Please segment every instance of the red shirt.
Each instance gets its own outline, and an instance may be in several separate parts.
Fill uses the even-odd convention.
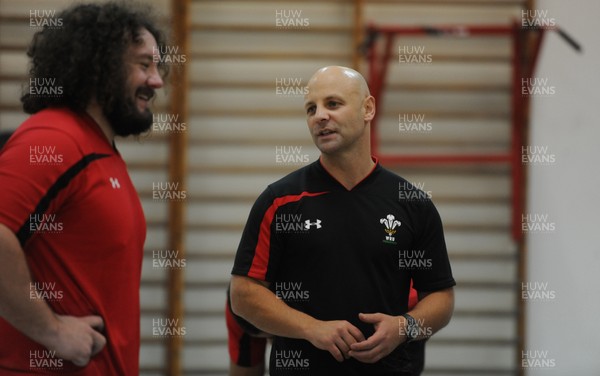
[[[19,127],[0,153],[0,222],[17,234],[25,253],[34,283],[31,287],[30,298],[46,300],[55,313],[75,316],[100,315],[105,323],[106,347],[83,368],[61,359],[19,332],[0,317],[0,375],[27,374],[113,375],[137,376],[139,372],[140,324],[139,290],[146,225],[139,198],[129,177],[123,159],[108,141],[95,121],[86,114],[78,114],[66,109],[46,109],[32,116]]]

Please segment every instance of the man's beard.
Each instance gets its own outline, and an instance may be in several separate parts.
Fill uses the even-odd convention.
[[[135,104],[135,98],[141,94],[146,95],[150,100],[154,95],[154,90],[147,87],[141,87],[136,90],[135,97],[132,99],[126,95],[124,90],[115,96],[111,106],[105,105],[103,109],[109,123],[116,135],[125,137],[131,135],[137,135],[147,131],[151,128],[153,121],[152,112],[147,108],[141,113]]]

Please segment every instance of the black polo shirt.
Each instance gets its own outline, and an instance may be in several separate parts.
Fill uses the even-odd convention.
[[[367,339],[374,331],[372,325],[360,322],[358,313],[383,313],[391,315],[400,315],[406,312],[411,278],[417,291],[432,292],[455,286],[448,258],[440,217],[428,195],[397,175],[377,164],[369,175],[349,191],[327,172],[318,160],[317,161],[290,174],[267,187],[254,204],[242,236],[232,273],[270,282],[270,289],[290,306],[321,320],[347,320],[361,330]],[[273,344],[270,366],[271,375],[309,374],[314,375],[358,375],[401,374],[403,346],[376,364],[368,365],[352,359],[339,363],[327,352],[316,348],[304,340],[275,337]]]

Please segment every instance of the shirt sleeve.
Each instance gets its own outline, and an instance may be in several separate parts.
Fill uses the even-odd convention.
[[[442,224],[440,216],[437,210],[431,201],[427,200],[416,204],[417,208],[421,212],[419,216],[423,220],[419,223],[415,249],[416,252],[422,252],[422,258],[428,268],[418,268],[411,271],[414,287],[417,291],[432,292],[448,288],[457,285],[453,277],[446,247]]]
[[[60,215],[59,210],[76,187],[57,187],[60,177],[74,164],[81,158],[82,154],[76,142],[66,133],[55,129],[43,127],[33,127],[29,129],[18,129],[0,153],[0,222],[6,226],[17,235],[22,231],[41,208],[46,208],[42,214]],[[62,193],[58,195],[58,188],[62,188]]]
[[[235,275],[247,276],[258,280],[270,282],[275,271],[280,257],[282,248],[280,239],[276,231],[273,231],[273,225],[275,216],[278,206],[274,196],[270,188],[266,188],[254,204],[251,210],[243,232],[237,252],[232,272]]]

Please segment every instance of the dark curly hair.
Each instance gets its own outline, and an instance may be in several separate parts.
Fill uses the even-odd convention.
[[[29,83],[50,78],[54,86],[62,88],[60,95],[36,95],[25,89],[21,99],[25,113],[32,114],[49,107],[66,106],[75,111],[83,111],[94,96],[103,108],[110,108],[115,100],[113,93],[119,92],[127,74],[124,62],[124,54],[130,45],[138,42],[141,29],[147,29],[154,37],[159,48],[166,45],[166,36],[158,27],[149,7],[117,1],[113,1],[101,4],[80,4],[70,7],[56,15],[56,19],[61,21],[61,27],[46,27],[35,33],[27,54],[31,59]],[[168,72],[168,67],[164,64],[159,63],[159,70],[164,78]]]

